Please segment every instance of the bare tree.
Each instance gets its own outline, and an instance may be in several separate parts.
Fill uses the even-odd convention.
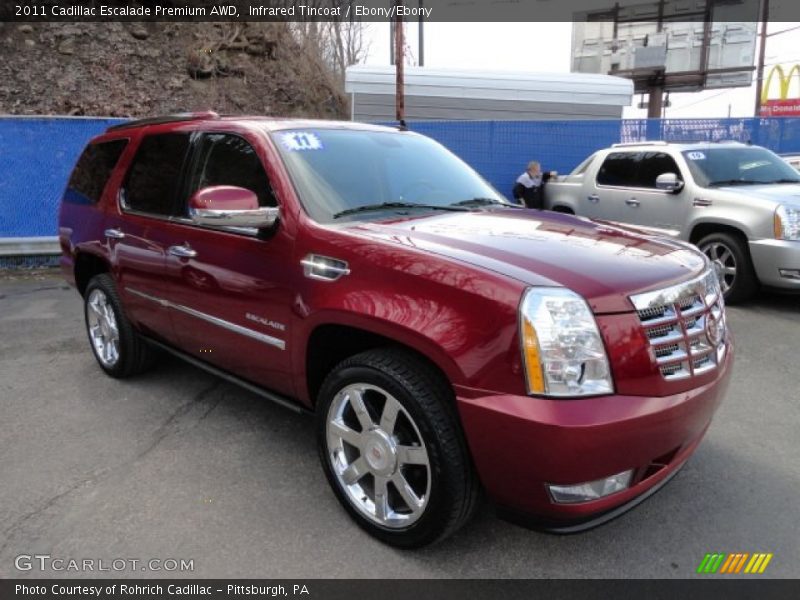
[[[346,68],[359,63],[365,59],[369,48],[368,35],[368,25],[359,20],[336,20],[334,21],[308,21],[295,23],[293,29],[301,45],[323,61],[337,79],[343,84]],[[326,5],[326,0],[310,0],[309,5]]]

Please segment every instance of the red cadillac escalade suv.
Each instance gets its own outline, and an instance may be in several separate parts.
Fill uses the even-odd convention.
[[[344,122],[288,120],[195,113],[118,124],[91,141],[79,159],[66,190],[59,215],[63,272],[83,296],[89,344],[101,368],[112,377],[129,377],[151,367],[164,350],[272,400],[316,416],[320,459],[333,491],[357,524],[393,546],[416,547],[449,535],[469,519],[483,493],[513,518],[530,518],[543,529],[573,532],[607,521],[642,500],[671,478],[697,447],[728,384],[734,352],[716,273],[704,255],[685,243],[639,234],[577,217],[521,208],[508,202],[470,168],[435,141],[409,131]]]

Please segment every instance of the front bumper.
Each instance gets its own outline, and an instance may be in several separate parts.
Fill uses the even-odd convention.
[[[490,497],[500,508],[517,515],[528,515],[545,524],[546,528],[565,531],[590,527],[618,514],[620,507],[629,508],[636,504],[636,500],[666,482],[686,461],[698,445],[727,389],[731,372],[733,349],[732,343],[715,379],[704,386],[672,396],[652,397],[616,395],[574,400],[554,400],[508,395],[487,395],[465,388],[457,388],[458,406],[467,439],[479,476]],[[635,470],[630,488],[597,500],[570,504],[554,503],[545,484],[571,485],[604,478],[629,469]]]
[[[800,279],[781,276],[781,270],[788,271],[800,271],[800,241],[778,240],[763,239],[749,242],[750,252],[757,276],[762,285],[777,288],[800,291]]]

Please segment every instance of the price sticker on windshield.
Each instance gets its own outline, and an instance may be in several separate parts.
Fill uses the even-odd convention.
[[[705,153],[697,151],[693,151],[687,153],[688,158],[692,160],[702,160],[706,159]]]
[[[323,147],[322,142],[316,134],[309,132],[289,132],[281,135],[281,142],[286,149],[292,151],[298,151],[321,150]]]

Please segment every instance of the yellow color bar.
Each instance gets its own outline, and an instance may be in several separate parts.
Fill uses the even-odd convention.
[[[758,572],[763,574],[767,566],[771,560],[773,556],[773,553],[768,553],[765,557],[763,562],[762,563]]]
[[[762,553],[753,554],[752,559],[746,568],[744,573],[757,573],[762,561],[766,555]]]
[[[744,573],[750,573],[752,569],[753,566],[757,560],[759,556],[757,553],[752,555],[752,557],[744,571]]]

